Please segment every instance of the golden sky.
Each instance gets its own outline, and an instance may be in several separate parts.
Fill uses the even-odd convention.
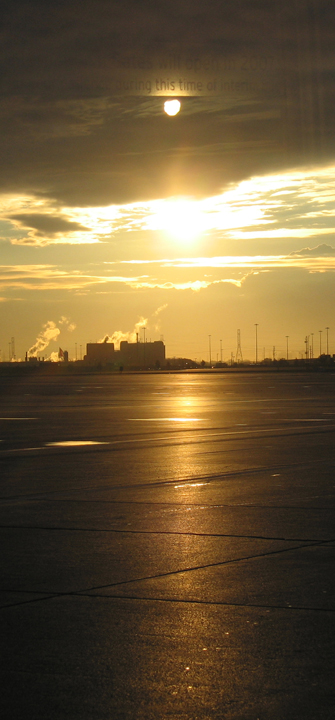
[[[4,6],[1,125],[0,216],[0,345],[3,360],[9,359],[11,337],[15,337],[15,355],[22,358],[28,349],[48,357],[61,346],[73,356],[83,354],[87,342],[100,340],[107,334],[116,340],[133,336],[145,326],[147,339],[165,339],[167,354],[207,360],[209,334],[214,360],[222,354],[226,361],[236,349],[237,328],[241,331],[243,357],[254,359],[255,322],[258,326],[260,355],[286,357],[286,335],[291,358],[303,354],[305,335],[314,336],[315,354],[325,350],[326,329],[329,325],[330,351],[335,352],[332,340],[335,256],[334,224],[335,168],[331,76],[334,64],[334,7],[330,1],[301,2],[298,9],[285,1],[279,9],[267,2],[149,2],[69,2],[65,5],[15,2]],[[165,98],[180,98],[181,110],[175,117],[167,117],[163,108]]]

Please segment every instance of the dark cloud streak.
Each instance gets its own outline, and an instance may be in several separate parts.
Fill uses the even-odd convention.
[[[26,213],[15,214],[8,217],[8,219],[13,220],[19,223],[20,227],[33,229],[44,235],[53,236],[58,233],[81,231],[89,231],[89,229],[78,223],[64,219],[59,217],[46,214]]]

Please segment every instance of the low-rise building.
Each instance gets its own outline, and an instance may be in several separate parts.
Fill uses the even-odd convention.
[[[88,343],[86,347],[86,354],[84,358],[85,362],[94,365],[99,364],[103,365],[112,364],[118,366],[133,368],[138,367],[162,367],[165,363],[165,346],[163,341],[146,342],[144,343],[139,342],[131,343],[127,341],[121,341],[119,350],[115,350],[114,343],[105,342],[101,343]]]

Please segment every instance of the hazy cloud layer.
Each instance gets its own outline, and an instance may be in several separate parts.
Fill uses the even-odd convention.
[[[178,197],[121,205],[111,205],[95,207],[60,207],[56,215],[52,200],[35,195],[4,194],[1,199],[0,217],[13,225],[13,230],[20,228],[22,236],[9,234],[11,244],[43,246],[50,244],[88,244],[113,242],[118,234],[123,234],[123,249],[127,252],[131,234],[143,231],[159,232],[174,237],[183,245],[196,236],[217,237],[218,243],[226,237],[237,239],[307,238],[328,235],[333,238],[335,231],[335,165],[328,165],[254,177],[231,185],[221,194],[199,200],[189,197]],[[27,235],[23,234],[28,228],[32,228]],[[28,206],[31,212],[23,212]]]
[[[314,248],[308,253],[304,250],[290,255],[256,256],[223,256],[164,259],[160,261],[126,261],[107,263],[94,266],[90,265],[80,269],[51,266],[0,266],[0,289],[2,293],[18,290],[23,292],[68,291],[83,291],[92,293],[117,292],[122,286],[137,290],[144,289],[174,291],[189,290],[200,291],[217,284],[228,283],[240,288],[249,276],[263,272],[271,273],[279,269],[285,270],[298,269],[311,273],[335,273],[335,248],[329,248],[328,252],[324,252],[324,246],[320,246],[321,250]]]
[[[2,57],[1,78],[2,102],[0,116],[1,188],[17,192],[36,191],[64,205],[102,205],[185,194],[206,196],[220,191],[227,183],[260,173],[334,156],[332,71],[334,64],[334,38],[335,12],[332,0],[318,0],[310,13],[310,3],[304,0],[295,5],[286,0],[279,4],[231,0],[206,2],[182,0],[172,2],[91,0],[84,4],[74,0],[59,4],[34,0],[30,3],[15,1],[3,4],[1,38]],[[154,94],[169,78],[180,92],[180,83],[200,82],[203,89],[194,97],[185,97],[181,116],[172,120],[161,113],[162,99]],[[216,90],[207,96],[207,85],[217,82]],[[143,90],[136,89],[143,82]]]
[[[330,257],[335,256],[335,248],[329,245],[325,244],[321,244],[316,247],[312,248],[307,247],[300,250],[295,251],[290,254],[290,256],[304,257]]]

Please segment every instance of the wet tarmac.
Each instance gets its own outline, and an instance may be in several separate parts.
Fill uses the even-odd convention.
[[[155,374],[24,376],[10,383],[1,378],[0,456],[1,612],[5,642],[2,657],[2,704],[4,717],[40,720],[263,720],[333,720],[335,713],[334,675],[335,427],[335,375],[319,373]]]

